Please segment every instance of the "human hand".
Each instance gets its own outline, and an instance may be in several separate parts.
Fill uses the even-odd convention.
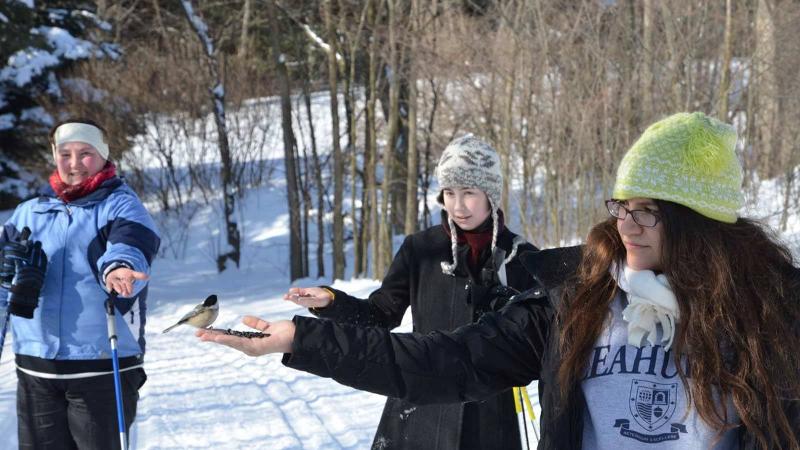
[[[259,356],[274,353],[291,353],[295,329],[293,321],[283,320],[270,323],[262,319],[252,316],[245,316],[242,321],[247,326],[265,333],[269,333],[269,336],[261,338],[248,338],[225,334],[222,330],[204,329],[198,329],[195,335],[203,342],[213,342],[227,346],[242,352],[249,356]]]
[[[284,295],[284,300],[290,301],[298,305],[308,308],[323,308],[328,306],[333,300],[333,296],[329,290],[317,287],[312,287],[308,288],[290,288],[288,292]]]
[[[106,289],[108,292],[115,291],[121,297],[130,297],[133,293],[133,285],[135,280],[145,281],[149,279],[148,275],[144,273],[135,271],[126,267],[120,267],[113,270],[107,274],[105,283]]]

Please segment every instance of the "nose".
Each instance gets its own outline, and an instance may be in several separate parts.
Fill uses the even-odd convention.
[[[465,201],[464,196],[459,193],[458,192],[455,196],[455,198],[454,209],[458,211],[465,209]]]
[[[634,222],[632,214],[627,214],[624,219],[617,219],[617,227],[620,233],[629,235],[634,234],[638,234],[642,232],[642,227]]]

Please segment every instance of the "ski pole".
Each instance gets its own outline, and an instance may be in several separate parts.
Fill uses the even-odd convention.
[[[0,312],[2,323],[2,330],[0,336],[0,361],[1,359],[10,319],[8,310],[10,298],[10,289],[6,294],[5,304]],[[31,231],[26,225],[23,229],[20,235],[20,244],[26,246],[31,233]],[[15,269],[19,263],[15,260]]]
[[[530,450],[530,446],[524,416],[525,413],[523,404],[521,400],[520,387],[513,387],[512,390],[514,399],[515,409],[517,415],[521,446],[525,449]]]
[[[522,394],[524,402],[524,405],[527,409],[529,413],[529,418],[533,431],[538,442],[540,439],[535,423],[536,419],[536,415],[533,409],[526,387],[521,387],[520,390]]]
[[[2,323],[2,330],[0,336],[0,360],[2,359],[2,355],[5,339],[7,332],[9,320],[8,305],[8,300],[6,297],[6,301],[4,305],[0,306],[0,312]]]
[[[107,325],[112,357],[113,371],[115,389],[116,405],[120,442],[121,450],[127,449],[127,435],[125,425],[122,394],[117,345],[116,325],[114,300],[117,298],[117,294],[112,290],[108,299],[106,300],[105,305],[107,316]]]

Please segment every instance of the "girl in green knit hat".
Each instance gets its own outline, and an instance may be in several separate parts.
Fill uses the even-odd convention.
[[[481,400],[497,392],[538,380],[542,412],[540,449],[800,449],[800,274],[788,250],[761,224],[739,216],[742,206],[742,171],[735,154],[735,129],[701,113],[680,113],[651,125],[628,151],[619,166],[612,197],[605,205],[611,217],[592,228],[584,246],[531,252],[520,256],[539,286],[516,297],[500,312],[484,315],[478,323],[447,332],[396,334],[305,317],[270,323],[248,315],[243,323],[271,334],[267,339],[251,340],[200,330],[200,339],[222,343],[254,356],[282,351],[285,365],[337,380],[344,384],[420,404]]]

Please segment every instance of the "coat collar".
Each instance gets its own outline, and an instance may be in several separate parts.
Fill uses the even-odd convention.
[[[545,289],[549,291],[562,285],[577,272],[577,269],[580,262],[583,246],[575,246],[571,247],[564,247],[535,251],[527,251],[518,256],[525,268]]]
[[[124,184],[124,180],[116,176],[105,181],[94,191],[88,195],[69,203],[70,206],[85,207],[92,206],[103,201],[114,191]],[[41,189],[38,198],[37,205],[37,209],[49,209],[54,205],[61,205],[65,204],[62,200],[58,198],[52,187],[48,184]]]

